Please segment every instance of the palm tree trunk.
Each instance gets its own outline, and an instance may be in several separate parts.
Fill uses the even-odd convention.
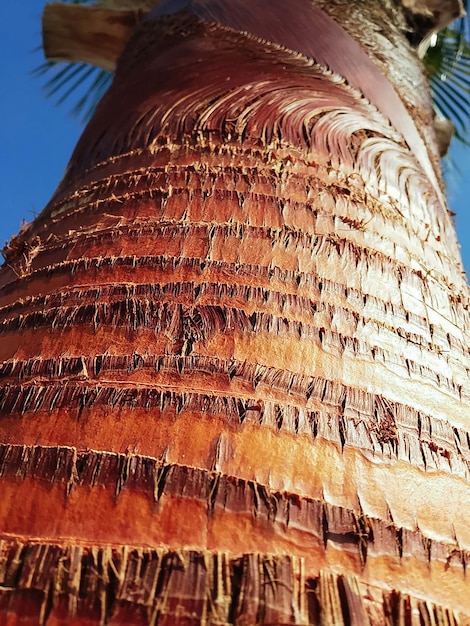
[[[470,556],[468,291],[451,220],[443,202],[428,99],[418,65],[400,30],[400,11],[373,1],[357,4],[341,19],[342,2],[305,4],[305,23],[333,29],[332,18],[344,22],[322,65],[282,45],[282,30],[273,43],[235,29],[222,15],[214,25],[198,15],[153,13],[142,25],[123,54],[114,83],[79,142],[60,187],[41,215],[10,244],[0,275],[2,389],[0,397],[0,624],[372,624],[470,624],[470,596],[465,572]],[[354,29],[388,77],[379,75],[347,32]],[[333,71],[338,48],[348,50],[352,76],[343,62],[342,76]],[[384,32],[396,50],[384,64],[378,45]],[[388,113],[390,100],[379,97],[386,85],[404,102]],[[310,8],[325,20],[308,22]]]

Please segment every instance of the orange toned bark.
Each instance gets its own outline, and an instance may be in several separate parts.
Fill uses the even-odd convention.
[[[352,57],[339,60],[365,72],[349,82],[301,53],[226,28],[179,15],[147,21],[121,60],[115,83],[82,138],[56,195],[36,221],[9,244],[0,277],[0,376],[0,449],[1,611],[15,616],[19,599],[31,592],[43,623],[125,623],[166,624],[464,624],[470,610],[465,575],[470,544],[465,503],[469,500],[468,288],[463,276],[452,224],[442,200],[427,122],[409,134],[410,106],[385,119],[390,102],[365,99],[372,86],[361,83],[372,63],[335,27]],[[425,96],[418,94],[416,115],[426,121]],[[373,86],[388,80],[373,73]],[[412,92],[396,89],[405,100]]]
[[[71,543],[86,547],[94,540],[101,544],[154,546],[159,545],[178,551],[189,549],[215,553],[227,551],[236,557],[247,551],[292,555],[303,559],[306,575],[313,578],[325,569],[356,575],[374,587],[406,588],[419,597],[430,593],[429,586],[432,580],[432,602],[444,602],[450,588],[459,602],[454,608],[468,612],[465,571],[466,556],[455,545],[452,553],[449,544],[427,539],[421,533],[408,531],[391,523],[317,500],[267,490],[262,484],[230,478],[224,474],[180,466],[160,466],[153,460],[131,455],[120,459],[94,453],[82,454],[71,464],[70,450],[63,450],[62,475],[51,476],[55,449],[43,449],[27,473],[34,472],[35,478],[26,477],[21,481],[4,478],[2,482],[3,499],[0,513],[6,521],[5,537],[28,538],[29,521],[36,510],[35,528],[39,536],[56,537],[64,545]],[[130,507],[134,511],[131,519],[128,514]]]

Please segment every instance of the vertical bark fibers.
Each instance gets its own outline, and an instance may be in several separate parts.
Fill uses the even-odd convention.
[[[470,624],[470,596],[466,571],[470,560],[469,299],[452,225],[433,180],[401,134],[376,106],[341,76],[296,51],[181,14],[145,21],[121,60],[115,81],[80,141],[56,196],[30,227],[11,242],[0,275],[0,624],[119,624],[198,625],[253,624],[449,625]],[[433,147],[425,128],[420,128],[423,146]]]

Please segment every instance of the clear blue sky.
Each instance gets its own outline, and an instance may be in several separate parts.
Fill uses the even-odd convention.
[[[18,231],[23,219],[29,221],[40,212],[52,194],[60,179],[82,128],[80,122],[71,116],[66,103],[58,107],[44,96],[41,80],[31,76],[31,72],[43,62],[40,44],[41,14],[44,0],[23,0],[19,2],[4,2],[1,6],[0,39],[2,96],[0,100],[2,152],[0,174],[0,246]],[[457,213],[456,222],[465,266],[470,277],[470,150],[454,143],[450,154],[458,168],[448,180],[448,196],[451,209]]]

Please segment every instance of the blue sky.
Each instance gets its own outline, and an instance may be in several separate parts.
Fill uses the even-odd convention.
[[[16,3],[3,2],[0,9],[0,48],[1,56],[0,73],[3,94],[0,99],[2,158],[0,172],[0,246],[19,230],[22,220],[31,221],[42,209],[52,194],[60,179],[82,128],[80,121],[70,115],[67,103],[58,107],[44,95],[41,79],[31,77],[31,72],[43,62],[40,44],[41,14],[44,0],[29,0]],[[455,219],[465,267],[470,277],[470,149],[454,142],[450,154],[457,167],[447,179],[450,208],[457,214]]]

